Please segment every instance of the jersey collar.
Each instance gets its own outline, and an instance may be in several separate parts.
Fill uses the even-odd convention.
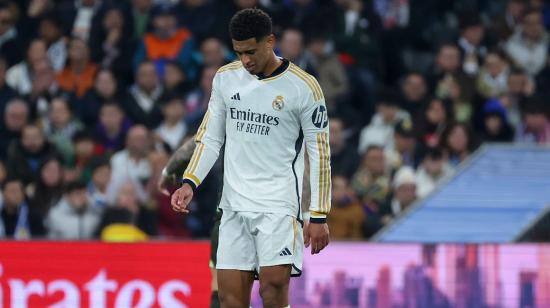
[[[260,73],[256,75],[259,80],[262,80],[275,77],[284,73],[289,66],[290,64],[289,60],[282,58],[281,57],[282,62],[270,75],[266,76],[261,73]]]

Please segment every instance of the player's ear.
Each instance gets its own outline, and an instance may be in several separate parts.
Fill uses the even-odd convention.
[[[271,49],[273,49],[275,46],[276,40],[274,34],[270,34],[265,38],[267,46],[268,47]]]

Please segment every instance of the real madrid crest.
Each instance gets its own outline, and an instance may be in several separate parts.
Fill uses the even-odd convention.
[[[273,100],[272,105],[273,109],[279,111],[283,109],[284,105],[284,101],[283,96],[279,95],[280,96],[275,96],[277,97]]]

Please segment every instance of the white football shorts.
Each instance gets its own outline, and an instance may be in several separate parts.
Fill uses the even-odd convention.
[[[216,269],[231,269],[247,271],[253,271],[259,274],[261,267],[279,265],[290,264],[292,268],[291,277],[301,276],[304,246],[302,225],[296,218],[285,214],[233,211],[224,208],[219,231],[219,238]]]

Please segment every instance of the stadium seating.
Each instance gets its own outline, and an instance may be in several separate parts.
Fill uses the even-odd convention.
[[[499,242],[512,242],[519,238],[545,216],[550,209],[550,147],[530,147],[507,145],[489,145],[483,147],[464,164],[454,177],[442,184],[440,188],[426,198],[420,201],[393,223],[375,235],[374,241],[387,242]]]

